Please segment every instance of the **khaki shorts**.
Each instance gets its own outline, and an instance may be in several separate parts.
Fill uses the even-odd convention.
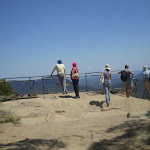
[[[150,82],[148,81],[146,81],[145,84],[147,88],[150,88]]]
[[[130,79],[128,79],[128,80],[124,82],[125,89],[126,88],[133,87],[133,81]]]

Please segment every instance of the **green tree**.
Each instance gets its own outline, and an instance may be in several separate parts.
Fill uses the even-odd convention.
[[[10,95],[14,93],[13,90],[13,89],[10,83],[3,81],[5,80],[0,80],[0,95]]]

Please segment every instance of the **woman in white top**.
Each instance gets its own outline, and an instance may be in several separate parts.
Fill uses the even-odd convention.
[[[150,98],[150,69],[149,71],[147,66],[144,66],[143,69],[143,78],[144,84],[144,88],[147,88],[147,90],[149,94],[149,100]]]

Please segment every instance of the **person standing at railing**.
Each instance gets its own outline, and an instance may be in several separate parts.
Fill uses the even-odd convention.
[[[126,90],[126,97],[129,98],[131,97],[131,87],[133,87],[133,84],[132,79],[134,75],[134,74],[130,69],[129,71],[129,66],[127,65],[125,65],[125,69],[117,73],[120,74],[121,74],[121,79],[123,82],[124,86]]]
[[[70,76],[71,74],[71,79],[72,79],[74,90],[76,95],[75,98],[80,98],[79,93],[79,89],[78,85],[79,79],[79,75],[78,71],[77,64],[75,61],[72,65],[73,66]]]
[[[62,86],[63,94],[67,94],[68,92],[67,93],[66,82],[66,70],[64,64],[63,65],[61,60],[58,60],[57,63],[59,64],[56,64],[51,74],[51,77],[56,69],[57,71],[57,75],[59,79],[61,86]]]
[[[143,76],[144,88],[148,88],[147,89],[149,96],[149,101],[150,99],[150,69],[149,71],[147,66],[144,66],[143,69]]]
[[[106,99],[107,107],[109,107],[110,101],[110,91],[112,76],[112,74],[110,70],[111,69],[109,64],[107,64],[106,63],[105,68],[101,75],[101,79],[104,78],[104,80],[103,87],[105,91],[105,95]]]

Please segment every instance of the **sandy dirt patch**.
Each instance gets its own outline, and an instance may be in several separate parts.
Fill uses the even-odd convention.
[[[150,101],[134,98],[127,98],[122,95],[111,95],[111,102],[110,107],[106,107],[105,96],[94,92],[80,92],[81,99],[73,99],[74,93],[68,93],[66,96],[60,93],[56,94],[39,95],[37,98],[29,99],[17,100],[5,102],[0,103],[0,110],[10,112],[16,116],[21,118],[20,121],[20,125],[15,125],[11,123],[0,124],[0,149],[5,150],[20,150],[24,149],[35,150],[33,149],[47,150],[51,149],[53,150],[57,149],[70,150],[99,150],[104,149],[108,150],[133,149],[150,149],[150,124],[149,114],[150,108]],[[132,118],[127,118],[128,113],[132,114]]]

